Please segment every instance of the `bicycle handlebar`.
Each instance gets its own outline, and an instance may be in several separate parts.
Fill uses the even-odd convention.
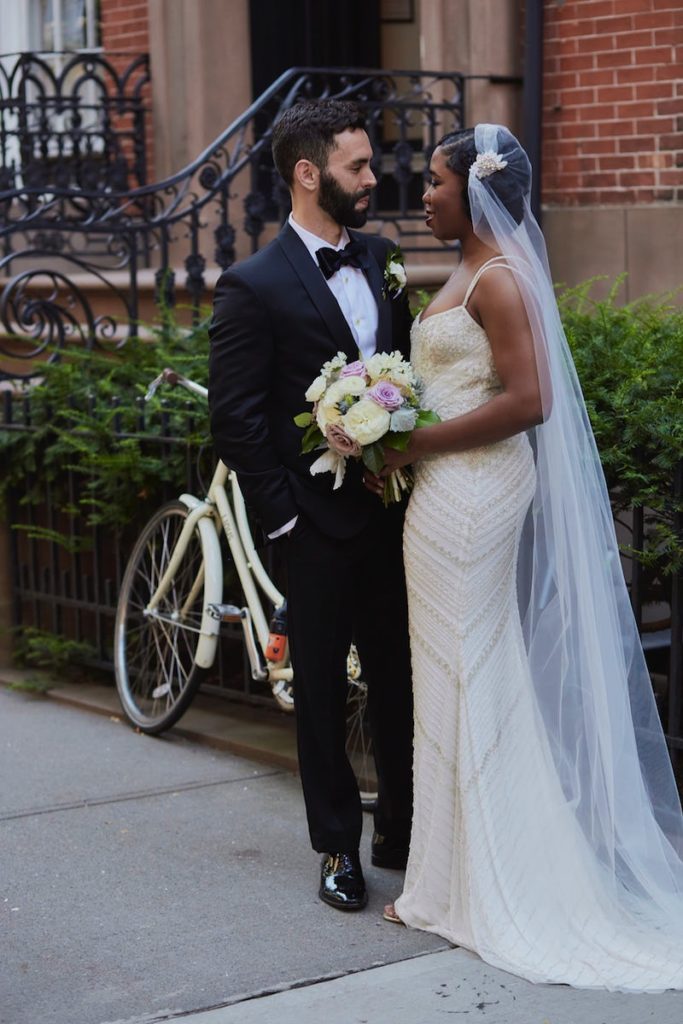
[[[197,383],[185,377],[170,367],[166,367],[150,384],[145,395],[145,401],[149,401],[156,392],[161,384],[164,383],[174,386],[179,385],[194,393],[205,399],[208,399],[208,389]]]

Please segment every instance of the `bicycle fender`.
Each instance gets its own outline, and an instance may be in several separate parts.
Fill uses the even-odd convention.
[[[202,668],[209,668],[214,662],[220,627],[220,622],[208,613],[208,605],[220,603],[222,599],[222,559],[218,535],[213,521],[211,508],[192,495],[182,494],[179,499],[192,512],[199,511],[203,504],[207,512],[198,519],[197,527],[201,536],[204,565],[204,589],[200,639],[195,654],[195,664]]]

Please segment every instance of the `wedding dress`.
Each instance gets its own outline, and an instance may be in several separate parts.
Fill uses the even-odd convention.
[[[637,883],[628,892],[596,854],[563,788],[531,679],[518,603],[517,553],[536,486],[535,456],[526,434],[518,434],[504,441],[464,452],[431,456],[417,464],[415,485],[407,511],[404,537],[415,702],[414,821],[404,891],[395,904],[398,915],[409,926],[436,933],[479,954],[487,963],[532,980],[627,991],[654,991],[683,987],[683,949],[649,899],[639,900]],[[492,273],[506,261],[499,256],[479,269],[462,305],[414,321],[411,360],[425,387],[422,404],[447,420],[480,406],[501,390],[485,330],[468,313],[468,301],[482,271]]]

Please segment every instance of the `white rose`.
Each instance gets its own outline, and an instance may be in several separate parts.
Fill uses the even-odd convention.
[[[404,266],[400,263],[393,261],[389,263],[388,272],[394,278],[396,283],[401,290],[405,287],[407,280],[406,272]]]
[[[324,376],[320,375],[314,380],[305,393],[305,399],[309,402],[317,402],[322,396],[325,390],[327,382]]]
[[[342,415],[335,403],[319,402],[316,412],[316,421],[320,430],[325,434],[327,426],[332,423],[341,423]]]
[[[362,445],[374,443],[386,434],[390,425],[390,413],[370,399],[362,399],[354,404],[342,418],[341,423],[348,435]]]
[[[330,384],[318,405],[316,420],[320,429],[324,434],[328,424],[341,422],[342,416],[337,404],[347,396],[356,397],[364,392],[366,388],[365,382],[362,378],[354,376],[337,380]]]
[[[362,394],[366,389],[366,383],[363,377],[357,376],[348,376],[335,381],[330,385],[325,394],[324,403],[330,402],[335,403],[341,401],[344,397],[348,395],[356,397]]]

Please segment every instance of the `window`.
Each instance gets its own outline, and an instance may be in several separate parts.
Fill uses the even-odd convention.
[[[34,48],[43,51],[74,51],[97,48],[100,42],[99,23],[99,0],[34,0],[35,19]]]

